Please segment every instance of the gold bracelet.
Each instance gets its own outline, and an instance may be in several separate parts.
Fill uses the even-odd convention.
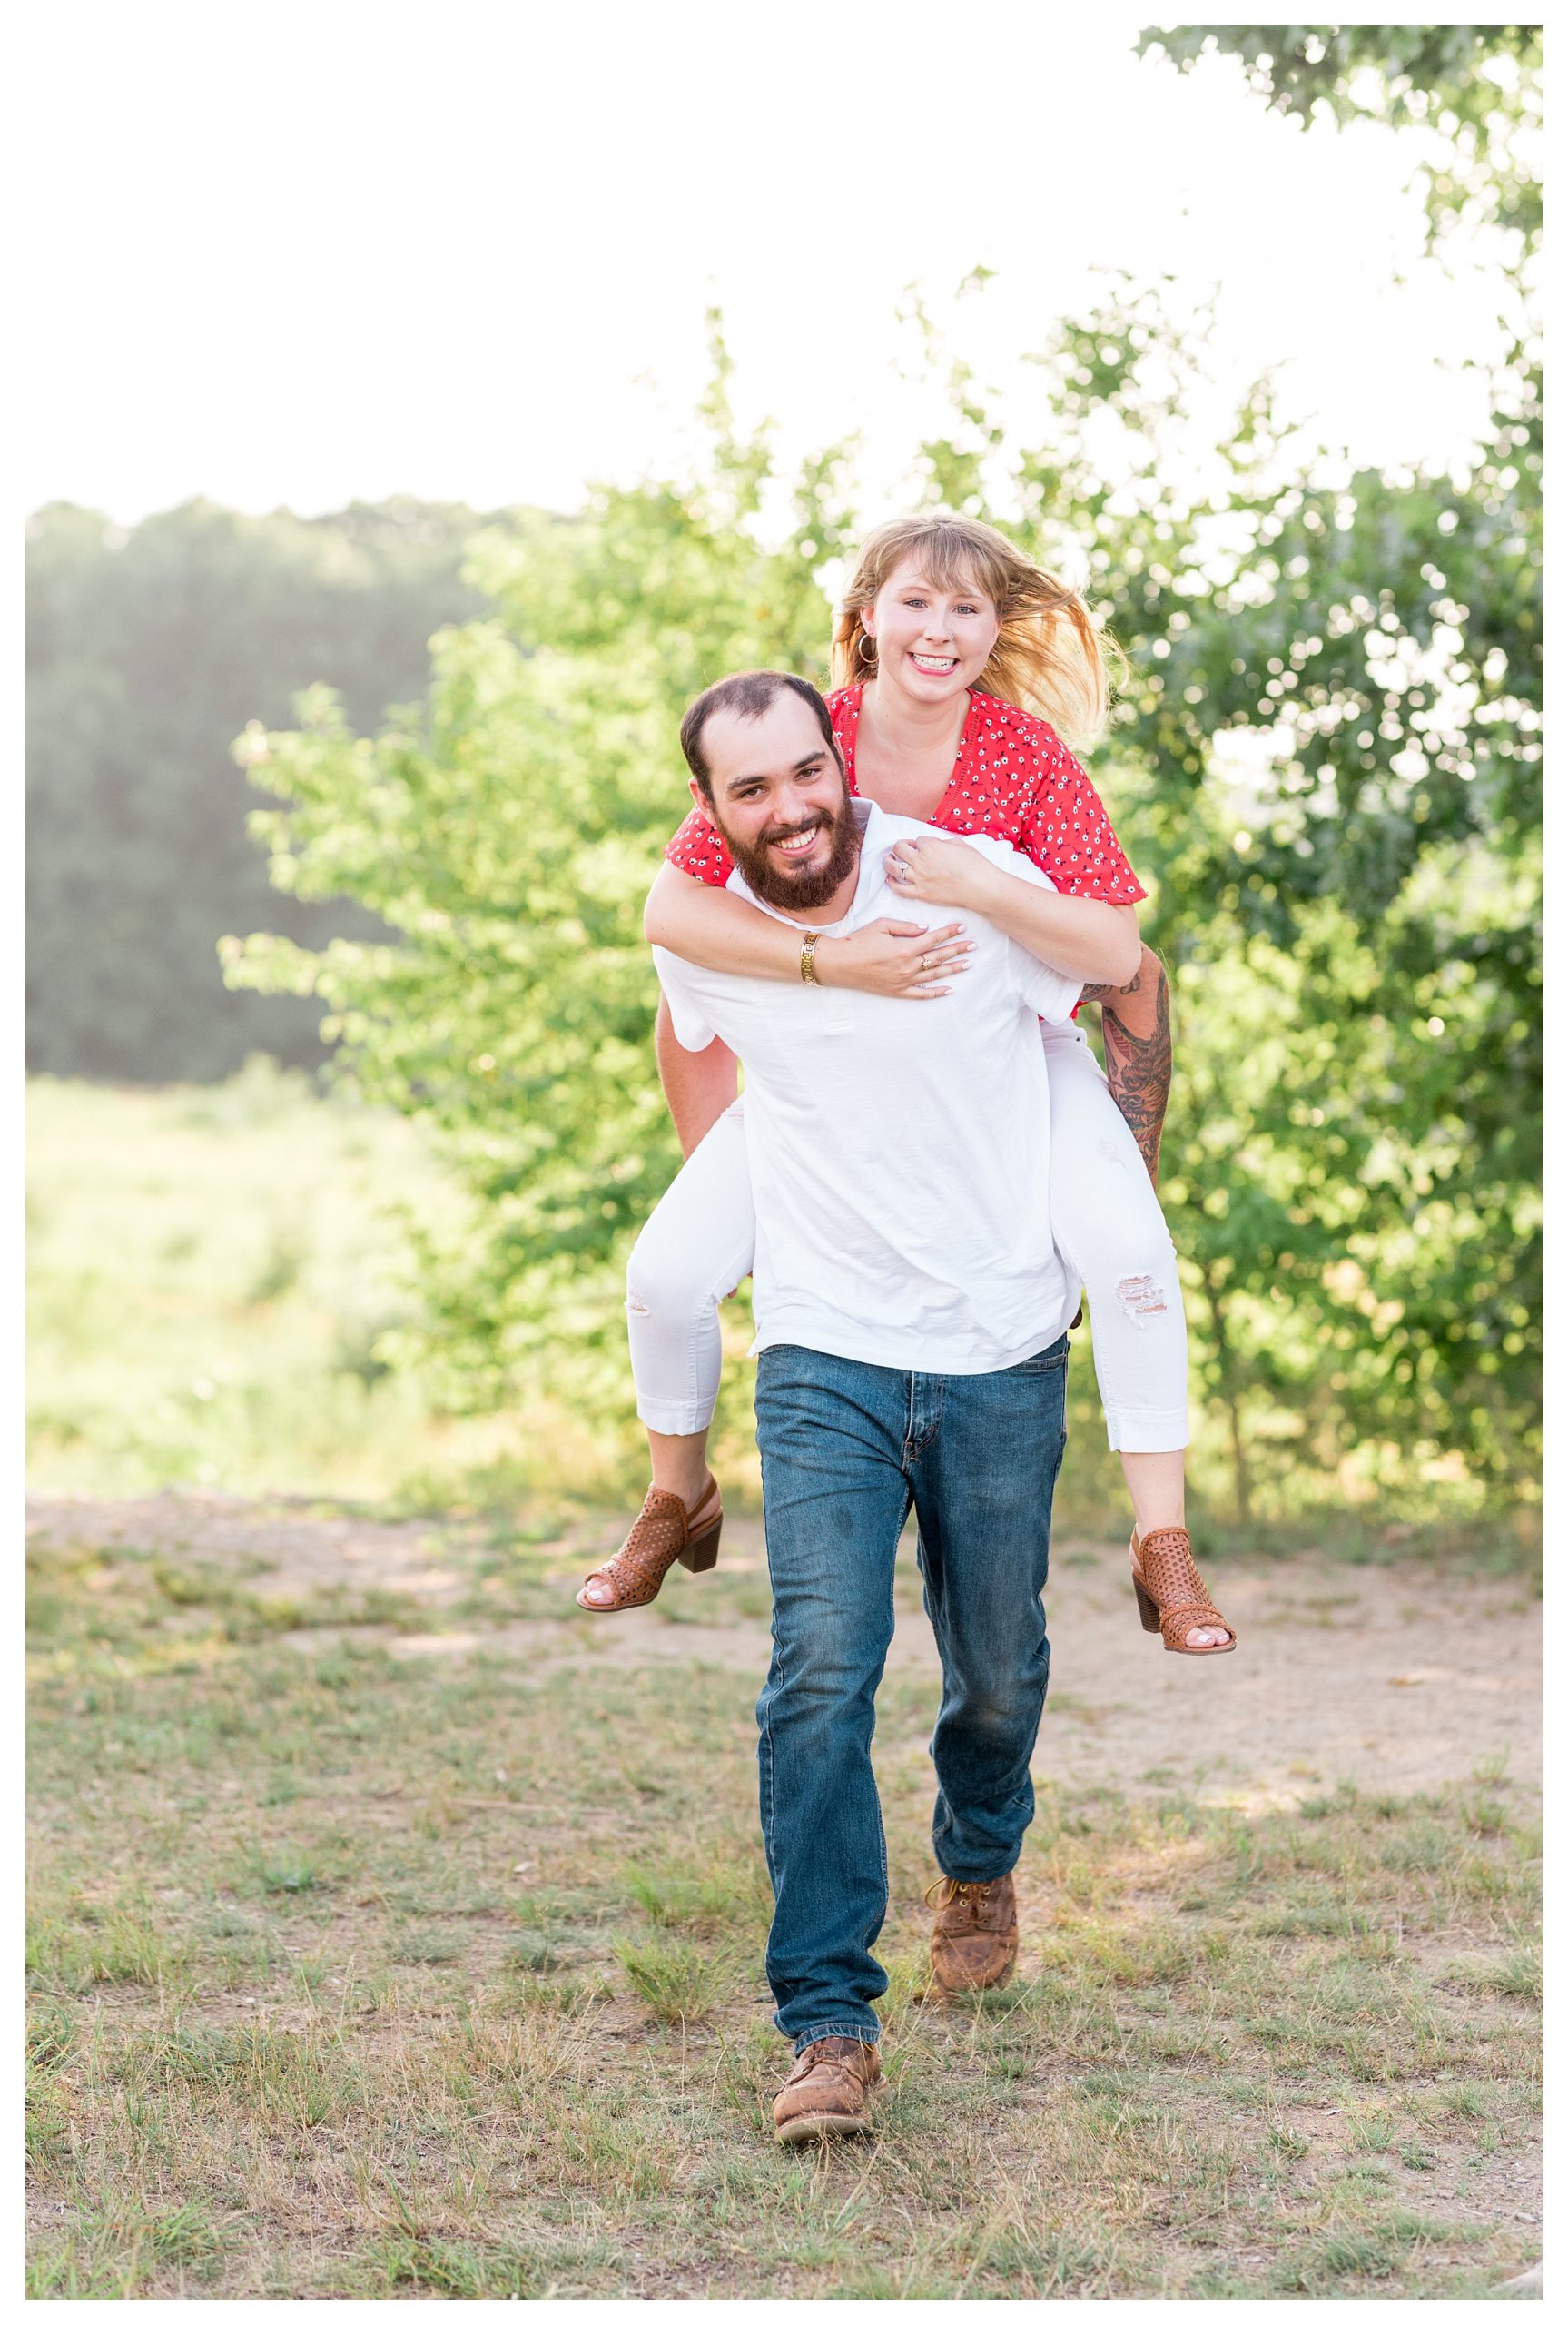
[[[818,933],[813,930],[804,937],[801,951],[800,972],[803,982],[814,986],[819,984],[814,965],[814,955]]]

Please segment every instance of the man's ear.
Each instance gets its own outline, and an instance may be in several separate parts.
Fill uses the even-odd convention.
[[[716,828],[717,826],[711,802],[695,776],[688,777],[688,787],[698,812]]]

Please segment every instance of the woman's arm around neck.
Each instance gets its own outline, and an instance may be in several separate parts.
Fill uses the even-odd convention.
[[[778,919],[733,892],[711,886],[665,864],[656,875],[645,908],[644,931],[646,941],[702,969],[790,984],[802,979],[803,928]],[[944,980],[962,971],[963,958],[971,948],[958,919],[935,924],[935,915],[922,920],[878,919],[847,936],[830,935],[814,948],[814,982],[903,999],[936,999],[951,988]]]
[[[644,909],[645,939],[694,965],[713,971],[779,981],[799,980],[802,932],[764,912],[736,895],[691,877],[666,863],[657,872]]]

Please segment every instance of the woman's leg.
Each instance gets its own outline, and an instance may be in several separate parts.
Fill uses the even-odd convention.
[[[716,1307],[752,1271],[755,1230],[740,1102],[726,1110],[695,1149],[650,1217],[632,1252],[627,1272],[628,1334],[638,1413],[647,1430],[654,1483],[690,1503],[705,1484],[705,1441],[720,1380],[723,1344]]]
[[[722,1343],[716,1307],[752,1270],[754,1226],[741,1105],[737,1101],[716,1122],[691,1154],[640,1234],[628,1263],[626,1311],[638,1412],[647,1430],[654,1483],[637,1519],[614,1558],[587,1577],[577,1598],[590,1612],[646,1604],[656,1594],[683,1538],[694,1546],[716,1531],[723,1508],[706,1466],[706,1441],[721,1371]],[[660,1494],[675,1496],[685,1507],[685,1519],[673,1519]]]
[[[1159,1149],[1169,1090],[1171,1058],[1168,981],[1159,957],[1146,944],[1133,978],[1123,987],[1095,989],[1090,996],[1100,1001],[1106,1053],[1106,1080],[1111,1096],[1129,1128],[1152,1184],[1157,1185]],[[1140,1535],[1159,1527],[1185,1525],[1185,1459],[1179,1452],[1122,1449],[1122,1459]]]
[[[1121,1458],[1139,1537],[1185,1525],[1185,1448],[1188,1440],[1185,1316],[1173,1246],[1140,1150],[1081,1033],[1053,1027],[1044,1044],[1051,1095],[1050,1195],[1053,1232],[1062,1252],[1083,1282],[1092,1319],[1094,1356],[1109,1443]],[[1188,1638],[1191,1646],[1215,1645],[1227,1634],[1198,1628]]]

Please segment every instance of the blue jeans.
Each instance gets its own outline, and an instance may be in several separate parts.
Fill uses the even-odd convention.
[[[1040,1593],[1046,1584],[1052,1494],[1065,1446],[1066,1337],[1017,1366],[981,1375],[917,1375],[783,1345],[760,1354],[755,1404],[774,1606],[772,1664],[757,1707],[761,1818],[775,1905],[766,1959],[778,2027],[799,2049],[828,2033],[878,2040],[873,2002],[888,1981],[871,1952],[888,1905],[885,1842],[870,1755],[875,1696],[893,1628],[892,1583],[896,1545],[912,1502],[918,1519],[925,1606],[941,1650],[944,1688],[930,1749],[939,1782],[932,1836],[938,1867],[954,1879],[990,1882],[1013,1868],[1034,1806],[1029,1766],[1046,1692],[1050,1657]]]

